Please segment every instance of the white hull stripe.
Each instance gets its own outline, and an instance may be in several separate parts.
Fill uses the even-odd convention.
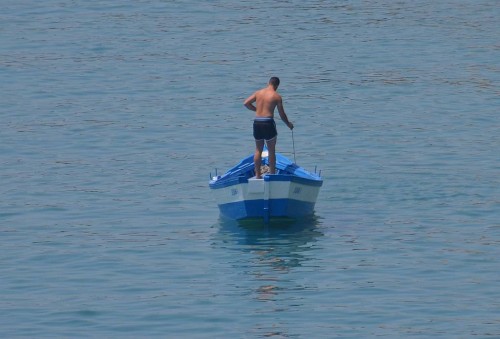
[[[213,189],[212,190],[216,200],[219,205],[224,204],[233,203],[250,200],[254,200],[267,199],[271,200],[280,199],[292,199],[294,200],[315,203],[319,192],[320,186],[312,186],[286,181],[276,181],[266,183],[262,180],[254,182],[243,183],[221,188]],[[269,192],[265,192],[268,186]]]

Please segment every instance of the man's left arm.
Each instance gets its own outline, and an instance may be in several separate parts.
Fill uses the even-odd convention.
[[[254,111],[256,111],[256,107],[252,104],[256,101],[256,95],[255,93],[250,96],[244,101],[244,106],[248,109]]]

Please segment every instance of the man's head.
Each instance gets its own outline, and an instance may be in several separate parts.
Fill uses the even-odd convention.
[[[277,89],[280,83],[280,81],[278,77],[271,77],[269,81],[269,84],[273,86],[275,90],[276,89]]]

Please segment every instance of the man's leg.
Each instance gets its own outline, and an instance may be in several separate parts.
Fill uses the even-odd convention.
[[[277,137],[274,138],[274,139],[266,141],[267,146],[269,155],[268,156],[270,171],[271,174],[275,174],[276,162],[275,146],[276,146]]]
[[[261,169],[260,171],[261,163],[261,159],[262,153],[264,146],[264,140],[255,140],[256,147],[254,155],[254,160],[255,174],[257,179],[261,179]]]

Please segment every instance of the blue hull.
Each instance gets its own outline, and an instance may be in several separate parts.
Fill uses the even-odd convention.
[[[313,214],[315,205],[314,203],[288,199],[274,199],[266,201],[262,199],[257,200],[248,200],[224,204],[219,205],[220,212],[225,217],[232,219],[239,220],[247,218],[262,218],[265,220],[275,217],[285,217],[298,218]]]

